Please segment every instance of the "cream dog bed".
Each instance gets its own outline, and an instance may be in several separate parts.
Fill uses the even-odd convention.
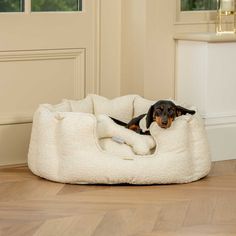
[[[152,184],[185,183],[197,180],[207,175],[210,169],[211,162],[205,130],[201,119],[198,114],[181,116],[177,118],[169,129],[162,129],[153,122],[150,128],[151,136],[140,135],[114,123],[108,116],[127,122],[133,117],[145,113],[154,102],[142,98],[136,95],[128,95],[110,100],[97,95],[88,95],[85,99],[78,101],[66,100],[55,106],[47,104],[40,105],[34,116],[31,138],[28,156],[28,166],[33,173],[41,177],[57,182],[79,184],[89,183],[113,184],[123,183],[138,184]]]

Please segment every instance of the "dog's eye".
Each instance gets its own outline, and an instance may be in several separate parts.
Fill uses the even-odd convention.
[[[162,113],[162,109],[161,108],[157,108],[156,110],[156,114],[161,114]]]
[[[172,109],[168,109],[168,114],[172,115],[173,113],[174,115],[174,110]]]

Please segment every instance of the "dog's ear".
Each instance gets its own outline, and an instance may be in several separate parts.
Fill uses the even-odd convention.
[[[190,110],[185,108],[181,106],[176,106],[176,115],[179,116],[183,115],[188,114],[194,115],[195,113],[195,111],[194,110]]]
[[[146,128],[148,129],[153,121],[154,106],[153,104],[149,109],[146,117]]]

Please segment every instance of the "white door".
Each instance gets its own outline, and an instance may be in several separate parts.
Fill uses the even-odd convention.
[[[97,92],[97,45],[99,21],[99,0],[77,0],[77,8],[72,11],[58,11],[56,7],[72,1],[64,0],[10,0],[5,2],[15,2],[23,12],[1,12],[0,15],[0,126],[0,165],[24,163],[26,160],[33,112],[40,103],[59,103],[62,98],[78,99],[84,97],[86,93]],[[51,10],[45,13],[47,6],[52,8],[46,10]],[[0,2],[0,10],[3,7]],[[37,12],[30,10],[35,8]]]

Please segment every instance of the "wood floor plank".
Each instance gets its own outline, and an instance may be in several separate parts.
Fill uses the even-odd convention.
[[[108,211],[105,215],[103,219],[93,233],[92,236],[102,236],[106,235],[119,236],[126,236],[128,231],[128,226],[127,222],[130,217],[131,213],[132,215],[132,210],[130,209],[121,209],[123,210],[112,211]]]
[[[0,184],[0,201],[10,201],[24,199],[38,198],[42,199],[46,198],[51,195],[51,196],[55,196],[61,189],[63,185],[58,183],[54,183],[40,179],[38,180],[34,180],[11,182],[4,183]]]
[[[220,175],[221,177],[222,173],[224,176],[225,174],[230,175],[235,175],[236,173],[236,164],[235,160],[229,160],[227,161],[222,161],[214,162],[214,165],[213,163],[211,171],[209,175],[210,176],[215,176]]]
[[[26,167],[0,168],[0,235],[15,236],[20,235],[50,235],[113,236],[119,235],[124,236],[177,236],[206,235],[229,236],[236,235],[236,160],[213,163],[211,172],[208,177],[192,183],[187,184],[142,186],[120,185],[111,186],[105,185],[69,185],[51,182],[33,175]]]
[[[31,223],[26,222],[22,225],[23,224],[15,224],[10,227],[6,227],[2,229],[2,235],[13,236],[29,236],[33,235],[35,231],[39,228],[42,223],[42,222],[38,221],[40,222],[34,221],[36,222],[29,222]]]
[[[52,219],[45,221],[45,223],[40,226],[33,235],[36,236],[48,235],[53,236],[67,236],[69,235],[74,236],[72,235],[90,236],[94,231],[99,223],[103,218],[105,214],[87,214],[83,215],[70,217],[66,217],[57,219]]]
[[[147,233],[152,232],[154,228],[162,209],[161,206],[155,205],[145,205],[141,206],[136,206],[136,209],[134,210],[132,215],[130,219],[128,219],[127,224],[127,231],[128,235],[135,235],[138,233],[143,233],[143,234]]]
[[[212,221],[216,224],[218,223],[219,224],[223,223],[224,224],[234,224],[236,229],[236,195],[227,194],[222,194],[221,196],[217,198],[216,207]]]
[[[86,185],[64,185],[62,189],[58,192],[58,195],[74,194],[78,194],[80,192],[94,191],[103,190],[109,189],[112,186],[102,185],[89,185],[89,187]]]
[[[186,217],[186,213],[189,207],[189,202],[191,201],[186,201],[184,202],[174,202],[170,204],[165,204],[167,205],[162,206],[160,213],[156,221],[155,227],[154,227],[153,231],[176,231],[182,227],[184,223]]]
[[[212,220],[213,216],[216,206],[216,198],[212,197],[214,198],[196,199],[198,200],[195,199],[191,201],[190,202],[188,209],[186,213],[185,219],[184,226],[190,226],[206,224],[210,224]]]

